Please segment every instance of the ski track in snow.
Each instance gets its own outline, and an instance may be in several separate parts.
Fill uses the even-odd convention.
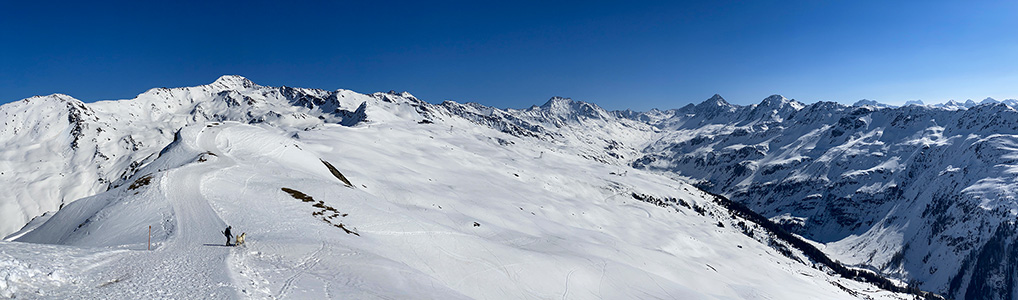
[[[323,242],[320,248],[309,255],[304,257],[300,263],[296,267],[296,272],[287,278],[280,290],[276,295],[277,298],[284,298],[291,288],[295,280],[304,275],[310,270],[314,268],[320,261],[320,255],[326,247],[326,243]]]
[[[106,258],[82,268],[83,273],[91,273],[75,291],[67,296],[71,298],[110,299],[155,299],[164,298],[187,299],[226,299],[237,298],[226,262],[232,248],[225,247],[221,231],[225,225],[199,190],[200,183],[211,169],[204,166],[191,165],[168,171],[161,179],[159,188],[171,205],[176,221],[177,230],[165,244],[151,251],[143,250],[116,250],[98,253],[93,256]],[[215,139],[215,131],[198,134],[199,144]],[[229,160],[220,160],[221,167],[228,165]]]

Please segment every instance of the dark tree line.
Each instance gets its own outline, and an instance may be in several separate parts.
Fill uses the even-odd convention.
[[[776,238],[801,251],[807,258],[828,268],[842,277],[862,282],[867,282],[875,285],[880,288],[895,292],[913,294],[928,299],[945,299],[936,294],[919,290],[914,284],[907,287],[898,286],[892,281],[874,272],[849,268],[831,259],[824,253],[809,243],[783,229],[780,225],[753,211],[743,204],[732,201],[721,195],[706,192],[714,197],[714,202],[727,209],[731,214],[738,216],[758,225],[770,233]]]

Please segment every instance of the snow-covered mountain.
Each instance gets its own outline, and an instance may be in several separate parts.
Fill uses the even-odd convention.
[[[150,90],[129,101],[104,101],[86,104],[69,96],[57,94],[43,97],[35,97],[0,106],[5,125],[0,130],[0,162],[4,163],[0,179],[7,192],[0,195],[0,217],[0,234],[9,234],[22,226],[30,219],[48,211],[54,211],[71,201],[121,185],[140,167],[156,157],[161,148],[173,140],[176,131],[186,125],[229,120],[247,123],[270,122],[281,126],[308,127],[327,122],[352,125],[365,118],[365,108],[357,106],[372,97],[348,91],[327,92],[319,90],[292,88],[263,88],[240,76],[224,76],[210,85],[173,89],[159,88]]]
[[[1014,299],[1016,284],[1014,264],[1018,264],[1015,193],[1018,183],[1015,178],[1018,136],[1018,110],[997,101],[966,108],[911,105],[897,108],[881,108],[870,105],[847,106],[824,102],[803,106],[791,100],[765,100],[761,105],[728,108],[722,113],[697,106],[652,124],[665,134],[642,151],[646,154],[632,163],[636,168],[673,172],[700,181],[697,186],[728,196],[809,239],[825,244],[825,252],[845,263],[868,268],[954,298],[987,299]],[[748,116],[766,105],[778,117],[764,122]],[[713,99],[703,102],[711,107],[720,100]]]
[[[925,103],[921,100],[912,100],[904,102],[906,107],[912,105],[946,109],[949,110],[959,110],[971,108],[980,105],[1002,103],[1012,107],[1018,107],[1018,99],[1013,99],[997,100],[991,97],[988,97],[979,102],[969,99],[964,101],[950,100],[946,102],[942,103],[929,104]],[[853,106],[871,106],[879,108],[896,108],[897,106],[881,103],[874,100],[863,99],[856,102]]]
[[[0,106],[6,124],[0,131],[0,188],[0,235],[0,296],[36,298],[636,298],[698,299],[703,298],[908,298],[921,293],[904,281],[917,280],[933,291],[997,291],[1011,282],[998,279],[983,256],[1010,252],[1014,225],[967,225],[1008,218],[1010,201],[992,195],[1007,185],[1005,161],[1008,136],[983,135],[1011,121],[1005,104],[978,106],[961,113],[1004,115],[996,121],[925,107],[881,109],[823,103],[807,105],[775,95],[752,107],[731,105],[718,95],[700,104],[662,112],[607,111],[592,104],[558,97],[524,110],[504,110],[473,103],[426,103],[407,93],[374,93],[259,86],[240,76],[225,76],[207,86],[150,90],[133,99],[84,103],[64,95],[36,97]],[[950,273],[968,272],[941,287],[937,277],[917,276],[915,254],[939,250],[924,262]],[[928,176],[939,157],[967,151],[989,156],[959,161],[942,175]],[[968,129],[960,139],[957,131],[924,127],[918,135],[909,131],[942,114]],[[925,179],[960,197],[933,201],[910,186]],[[223,227],[248,234],[246,245],[224,248]],[[955,235],[971,227],[967,249],[936,239]],[[836,259],[897,277],[897,281],[841,264]],[[858,164],[841,163],[849,150],[866,159]],[[859,182],[831,188],[846,172]],[[844,197],[852,187],[872,191],[866,196]],[[892,122],[879,133],[865,133],[877,122]],[[947,189],[953,175],[972,179]],[[929,205],[930,214],[897,205]],[[927,219],[946,225],[935,231],[925,226]],[[704,192],[687,181],[737,200]],[[976,172],[997,172],[1001,177],[977,177]],[[781,225],[820,243],[787,233]],[[799,197],[806,188],[821,196]],[[924,149],[902,158],[907,148]],[[750,201],[758,195],[768,195],[767,201]]]

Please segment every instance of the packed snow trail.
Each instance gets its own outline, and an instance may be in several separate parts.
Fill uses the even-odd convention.
[[[156,160],[142,168],[129,187],[121,186],[99,196],[80,200],[66,207],[40,226],[23,235],[18,241],[97,248],[82,248],[26,244],[13,246],[26,252],[54,252],[53,258],[75,257],[83,265],[55,268],[78,276],[70,280],[71,286],[36,291],[35,295],[57,298],[142,299],[152,298],[197,299],[262,298],[413,298],[460,299],[468,298],[446,287],[427,274],[411,269],[403,263],[376,255],[372,251],[346,247],[351,238],[361,239],[313,216],[314,206],[283,194],[279,188],[288,186],[311,192],[318,186],[334,194],[348,192],[366,196],[342,185],[313,153],[306,152],[291,139],[265,127],[231,123],[182,128]],[[235,235],[247,232],[249,241],[242,247],[226,247],[222,231],[228,223],[233,226]],[[145,233],[134,230],[153,224],[153,251],[146,251]],[[332,199],[324,199],[323,205],[338,206]],[[343,207],[344,211],[359,214],[351,207]],[[36,279],[33,283],[40,287],[45,281]],[[57,251],[38,249],[57,247]],[[388,205],[363,203],[368,206]]]
[[[219,246],[215,241],[222,241],[225,247],[225,237],[221,232],[228,226],[211,207],[208,200],[203,196],[200,190],[201,182],[211,171],[231,165],[234,161],[227,159],[218,159],[218,156],[204,155],[207,162],[186,166],[169,171],[162,182],[162,188],[175,213],[179,231],[167,246],[175,250],[189,251],[198,246]],[[203,128],[196,136],[198,146],[214,146],[216,136],[218,132],[218,128]],[[214,148],[205,148],[195,152],[197,156],[203,150],[213,153]]]
[[[119,187],[106,194],[88,198],[71,204],[56,214],[53,222],[47,222],[20,237],[17,241],[114,249],[98,252],[87,249],[56,249],[57,252],[68,251],[73,254],[65,256],[79,256],[84,265],[74,267],[80,276],[74,289],[50,291],[46,295],[61,298],[130,299],[165,298],[188,299],[214,298],[219,299],[239,297],[232,281],[227,261],[232,248],[226,246],[222,231],[226,226],[201,191],[201,183],[212,172],[235,164],[232,159],[216,156],[215,141],[220,131],[216,126],[191,126],[180,130],[175,141],[166,147],[155,161],[141,170],[129,187]],[[144,228],[152,224],[152,251],[147,250]]]
[[[101,277],[106,279],[97,288],[84,290],[88,298],[167,298],[190,299],[209,298],[220,299],[237,297],[236,291],[232,287],[226,262],[231,248],[225,246],[225,237],[221,232],[226,226],[200,191],[200,183],[210,171],[229,166],[233,160],[223,159],[212,159],[207,162],[188,165],[166,172],[161,178],[160,188],[173,209],[177,229],[163,246],[153,251],[132,251],[126,255],[109,263],[113,268]],[[192,136],[181,134],[184,139],[193,139],[199,147],[213,145],[218,132],[217,128],[203,128]],[[174,149],[185,153],[175,153],[181,155],[190,152],[196,155],[214,149],[198,149],[189,140],[184,140],[187,149]],[[113,288],[117,285],[126,285],[120,288]]]

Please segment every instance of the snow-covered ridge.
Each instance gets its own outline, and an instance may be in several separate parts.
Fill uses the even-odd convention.
[[[11,184],[0,200],[5,206],[0,212],[0,235],[6,235],[20,228],[30,219],[47,211],[54,211],[66,203],[121,184],[164,145],[171,141],[175,132],[184,126],[212,121],[238,121],[248,123],[271,122],[280,126],[311,127],[326,123],[352,125],[365,120],[364,103],[375,97],[341,90],[332,92],[320,90],[284,87],[276,88],[259,86],[240,76],[226,75],[208,85],[173,89],[161,88],[152,89],[130,100],[85,103],[66,95],[38,96],[0,106],[5,124],[0,131],[0,142],[7,146],[0,148],[0,163],[5,171],[0,172],[0,181]]]
[[[1012,107],[1018,107],[1018,99],[1013,99],[997,100],[991,97],[988,97],[978,102],[970,99],[963,101],[951,100],[941,103],[930,103],[928,104],[921,100],[910,100],[905,102],[904,106],[910,106],[910,105],[940,108],[951,110],[959,110],[971,108],[978,105],[1002,103]],[[856,102],[853,106],[863,106],[867,105],[876,107],[887,108],[896,108],[897,106],[878,102],[874,100],[863,99]]]

